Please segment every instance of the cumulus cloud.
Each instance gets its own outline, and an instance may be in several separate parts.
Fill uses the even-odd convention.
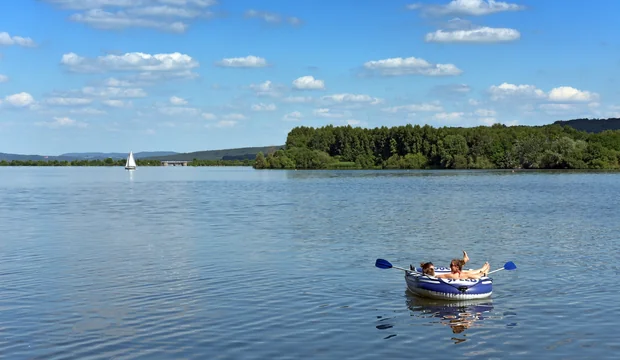
[[[382,109],[383,111],[391,113],[406,112],[440,112],[444,110],[442,106],[440,106],[438,102],[434,103],[428,103],[414,104],[404,105],[389,107]]]
[[[287,121],[300,121],[303,117],[302,113],[298,111],[294,111],[289,113],[288,113],[283,116],[282,120]]]
[[[597,101],[600,96],[596,93],[587,91],[583,91],[572,87],[566,86],[557,87],[552,89],[547,93],[533,85],[519,85],[503,83],[498,86],[494,85],[489,88],[489,92],[491,96],[491,100],[495,101],[509,99],[522,99],[545,100],[555,102],[588,102]]]
[[[221,67],[242,68],[256,68],[269,66],[268,65],[267,61],[263,58],[251,55],[245,57],[229,58],[225,58],[216,63],[216,65]]]
[[[85,87],[81,90],[84,94],[97,97],[110,98],[142,98],[147,96],[147,93],[143,89],[139,88],[129,88],[109,87],[101,88],[89,87]]]
[[[312,76],[303,76],[298,78],[292,82],[294,88],[298,90],[325,90],[325,85],[323,80],[316,79]]]
[[[366,94],[360,94],[343,93],[339,94],[335,94],[321,97],[321,100],[328,102],[335,103],[346,103],[363,104],[376,105],[382,103],[383,99],[376,98]]]
[[[432,118],[437,121],[442,122],[453,122],[461,120],[462,118],[465,114],[462,112],[440,112],[442,113],[438,113],[434,114]]]
[[[24,92],[20,92],[22,93],[18,93],[11,95],[5,96],[5,102],[10,105],[14,107],[22,108],[30,106],[35,104],[35,101],[31,94]]]
[[[454,15],[483,16],[501,12],[514,11],[520,11],[525,9],[525,7],[520,5],[501,1],[489,0],[451,0],[448,4],[442,5],[412,4],[407,6],[408,9],[413,10],[419,10],[425,15],[437,16]]]
[[[284,17],[278,14],[272,12],[260,11],[250,9],[245,12],[245,18],[256,18],[272,24],[277,24],[282,23],[284,19],[288,24],[293,25],[301,25],[302,21],[299,18],[290,16],[288,17]]]
[[[309,96],[288,96],[290,97],[283,98],[281,101],[288,103],[310,103],[314,101],[314,98]]]
[[[93,100],[88,98],[65,97],[52,97],[45,100],[45,103],[49,105],[64,106],[73,106],[90,104]]]
[[[496,116],[496,111],[491,109],[477,109],[475,112],[476,115],[480,117],[492,117]]]
[[[36,47],[36,43],[29,37],[13,36],[6,32],[0,32],[0,46],[8,46],[15,45],[25,47]]]
[[[542,90],[533,85],[518,85],[507,83],[503,83],[499,86],[494,85],[489,88],[489,92],[492,100],[496,101],[505,99],[516,98],[543,99],[547,97],[546,93]]]
[[[597,100],[599,96],[595,93],[587,91],[583,91],[567,86],[560,86],[562,87],[553,88],[549,93],[549,101],[565,102],[569,102],[573,101],[580,102],[585,102]]]
[[[158,110],[160,113],[171,116],[181,116],[179,115],[188,116],[196,116],[200,114],[202,114],[201,113],[200,109],[195,108],[191,107],[179,107],[173,106],[175,107],[159,107]]]
[[[423,59],[414,57],[404,58],[399,57],[397,58],[390,58],[381,60],[369,61],[364,64],[365,69],[370,72],[385,76],[417,75],[430,76],[453,76],[460,75],[463,71],[452,64],[433,64]]]
[[[426,42],[448,43],[487,43],[508,42],[520,39],[521,33],[515,29],[505,28],[499,28],[481,27],[476,29],[466,30],[456,30],[450,31],[438,30],[434,32],[426,34],[425,39]]]
[[[129,101],[120,100],[116,99],[109,99],[105,100],[100,101],[105,105],[110,107],[119,108],[123,108],[132,106],[132,103]]]
[[[255,111],[259,112],[264,111],[275,111],[277,108],[275,104],[268,104],[260,103],[258,104],[253,104],[251,107],[252,110]]]
[[[171,104],[176,105],[184,105],[188,103],[185,99],[175,96],[171,96],[169,100]]]
[[[111,54],[94,58],[82,57],[72,52],[63,55],[60,63],[71,71],[91,73],[117,71],[154,72],[165,72],[186,71],[198,67],[199,63],[190,56],[176,52],[172,53],[150,54],[139,52],[126,53],[122,55],[117,55]]]
[[[347,113],[340,113],[332,112],[331,109],[327,108],[321,108],[313,110],[313,114],[314,116],[324,118],[343,118],[349,116],[349,114]]]
[[[36,125],[41,126],[45,126],[50,128],[73,127],[83,128],[87,127],[87,123],[77,121],[68,117],[53,117],[53,121],[45,122],[35,122]]]
[[[216,4],[216,1],[208,0],[42,0],[46,2],[58,5],[62,8],[84,11],[84,12],[71,14],[68,20],[85,24],[94,28],[106,30],[116,30],[134,27],[141,28],[149,28],[178,33],[184,33],[189,26],[187,20],[206,19],[212,18],[214,13],[205,9]]]

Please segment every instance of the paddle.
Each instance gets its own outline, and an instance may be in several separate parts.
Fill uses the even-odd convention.
[[[517,266],[511,261],[504,263],[504,267],[496,270],[494,270],[488,273],[487,275],[489,275],[495,272],[503,270],[516,270],[517,268]]]
[[[401,270],[408,272],[411,272],[420,273],[414,270],[408,269],[407,269],[395,266],[392,265],[389,261],[382,259],[377,259],[375,265],[377,267],[383,269],[388,269],[393,268]]]

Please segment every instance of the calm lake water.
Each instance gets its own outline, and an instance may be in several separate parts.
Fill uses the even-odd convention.
[[[277,359],[321,358],[375,359],[456,358],[497,359],[534,357],[547,359],[616,358],[620,347],[615,333],[620,313],[620,292],[617,287],[620,226],[620,174],[577,172],[392,171],[258,171],[248,168],[142,167],[131,173],[120,168],[0,168],[0,356],[9,359]],[[508,261],[515,262],[519,269],[494,273],[494,294],[490,300],[456,304],[418,299],[407,291],[401,270],[382,270],[373,266],[377,257],[403,267],[426,261],[446,265],[466,249],[475,268],[488,261],[495,270]]]

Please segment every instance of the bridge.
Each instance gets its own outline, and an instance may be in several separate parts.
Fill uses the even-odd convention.
[[[189,161],[161,161],[161,165],[164,166],[187,166],[188,162]]]

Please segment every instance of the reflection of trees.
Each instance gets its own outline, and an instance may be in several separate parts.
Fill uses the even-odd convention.
[[[441,324],[450,326],[453,334],[460,334],[471,327],[476,325],[475,323],[485,319],[483,314],[492,311],[493,308],[491,299],[473,300],[453,301],[429,299],[413,295],[408,292],[406,293],[407,303],[407,307],[413,312],[413,316],[428,318],[439,318]],[[467,339],[452,337],[456,344],[464,341]]]

